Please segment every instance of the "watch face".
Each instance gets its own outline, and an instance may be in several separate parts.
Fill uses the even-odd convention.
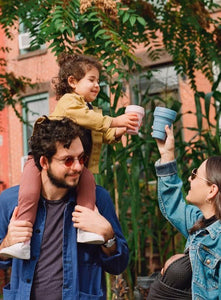
[[[116,240],[116,239],[115,235],[113,238],[108,240],[104,245],[106,248],[110,248],[111,246],[115,244]]]

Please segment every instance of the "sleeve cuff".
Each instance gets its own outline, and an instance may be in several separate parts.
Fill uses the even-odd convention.
[[[169,176],[177,173],[177,165],[176,160],[170,161],[171,162],[161,164],[159,160],[161,159],[157,160],[155,164],[155,168],[157,176],[161,177],[162,176]]]

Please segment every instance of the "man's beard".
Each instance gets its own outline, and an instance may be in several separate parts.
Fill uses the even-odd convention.
[[[54,175],[53,174],[50,168],[47,171],[47,173],[48,177],[52,184],[58,188],[65,188],[69,189],[74,188],[77,186],[78,182],[71,184],[71,185],[66,183],[65,179],[62,179],[58,178]]]

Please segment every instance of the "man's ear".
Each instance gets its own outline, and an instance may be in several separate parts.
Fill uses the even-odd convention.
[[[77,81],[76,80],[72,75],[68,77],[68,85],[69,83],[70,87],[74,88],[72,89],[75,90]]]
[[[45,156],[41,156],[40,159],[40,164],[42,168],[43,169],[47,170],[49,165],[48,160]]]

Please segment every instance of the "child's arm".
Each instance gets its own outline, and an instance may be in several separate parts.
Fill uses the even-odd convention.
[[[138,117],[136,113],[129,113],[118,116],[112,119],[111,126],[110,126],[111,128],[116,127],[127,127],[127,129],[135,130],[138,124]]]
[[[115,134],[115,138],[116,140],[120,140],[122,136],[126,133],[127,129],[126,127],[118,127],[120,128],[116,128]]]

